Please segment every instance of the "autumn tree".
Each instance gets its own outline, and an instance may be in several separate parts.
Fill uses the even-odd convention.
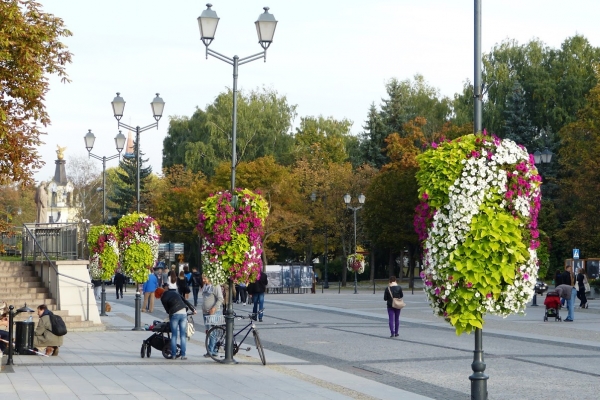
[[[49,89],[49,75],[58,75],[64,83],[68,81],[65,69],[66,65],[71,62],[71,54],[60,40],[64,37],[71,36],[71,32],[66,29],[62,20],[54,15],[43,12],[40,4],[29,0],[8,0],[0,2],[0,185],[13,181],[31,183],[33,173],[43,165],[35,148],[41,144],[40,135],[42,129],[50,124],[50,118],[46,111],[44,99]]]
[[[322,116],[316,117],[302,117],[298,128],[294,137],[295,143],[295,156],[299,158],[311,151],[316,144],[322,150],[321,154],[327,161],[336,162],[344,162],[348,160],[348,153],[346,147],[346,138],[350,135],[351,121],[346,119],[337,120],[332,117],[326,118]]]

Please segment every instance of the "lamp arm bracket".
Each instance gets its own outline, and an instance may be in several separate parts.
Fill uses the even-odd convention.
[[[158,126],[158,122],[156,122],[141,128],[139,128],[139,132],[143,132],[148,130],[150,129],[157,128]],[[134,131],[136,130],[135,128]]]
[[[253,55],[239,59],[238,64],[239,65],[240,65],[263,58],[263,60],[266,56],[266,51],[264,51],[260,53],[257,53]]]
[[[116,154],[109,157],[106,157],[106,161],[108,161],[116,158],[120,158],[120,152]]]
[[[136,128],[128,125],[122,122],[118,121],[118,126],[119,128],[123,127],[124,128],[132,131],[136,131]]]
[[[207,48],[207,59],[209,54],[211,56],[227,63],[231,65],[233,65],[234,62],[232,58],[228,57],[213,50]]]
[[[88,152],[88,156],[91,158],[102,161],[103,159],[103,157],[98,156],[90,152]]]

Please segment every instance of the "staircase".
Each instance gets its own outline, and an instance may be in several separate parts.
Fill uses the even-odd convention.
[[[57,305],[55,300],[51,298],[49,292],[35,271],[33,267],[22,262],[14,262],[0,261],[0,302],[5,302],[9,305],[13,305],[17,309],[26,304],[30,308],[34,310],[41,304],[46,304],[49,310],[63,318],[69,332],[84,331],[91,331],[104,330],[104,327],[96,325],[91,321],[82,320],[82,316],[70,316],[68,311],[63,311],[57,310]],[[37,312],[32,313],[22,313],[17,316],[16,320],[23,320],[31,315],[36,326],[38,319]],[[95,301],[91,299],[90,307],[96,307]]]

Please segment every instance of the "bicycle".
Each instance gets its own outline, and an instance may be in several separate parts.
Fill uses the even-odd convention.
[[[233,317],[239,319],[249,319],[250,321],[247,325],[234,334],[233,341],[233,355],[237,354],[248,335],[252,332],[255,342],[262,364],[266,366],[266,360],[263,347],[260,341],[259,334],[255,324],[257,314],[251,313],[246,317],[242,316],[238,316],[234,311]],[[224,325],[215,325],[209,329],[206,335],[205,344],[207,352],[214,361],[221,362],[222,357],[218,354],[224,352],[226,341],[226,330]],[[215,350],[214,354],[209,351],[209,342],[212,337],[215,342]],[[236,341],[236,337],[242,333],[247,330],[239,345]],[[248,347],[244,350],[250,351],[251,347]],[[262,313],[263,309],[259,312]]]

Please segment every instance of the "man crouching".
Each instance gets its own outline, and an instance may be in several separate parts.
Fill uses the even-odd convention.
[[[46,356],[56,356],[59,352],[59,346],[63,346],[63,337],[54,335],[52,332],[52,326],[49,314],[50,312],[45,304],[37,306],[37,311],[39,318],[38,324],[34,332],[33,345],[39,352],[45,353]]]

